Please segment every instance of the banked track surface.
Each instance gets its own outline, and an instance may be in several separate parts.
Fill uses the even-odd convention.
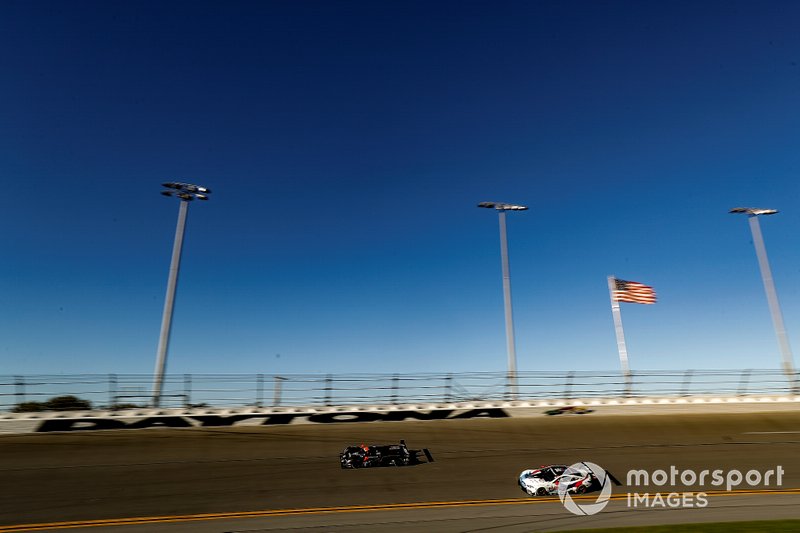
[[[0,472],[4,488],[0,506],[0,526],[141,517],[162,517],[222,513],[433,502],[516,500],[523,497],[515,482],[521,469],[548,463],[571,463],[583,459],[602,465],[623,481],[628,469],[712,469],[766,470],[784,466],[783,489],[800,488],[800,412],[750,414],[614,416],[581,415],[544,418],[458,420],[301,426],[96,432],[0,437]],[[405,438],[411,447],[430,447],[437,462],[413,467],[343,471],[338,467],[337,454],[345,444],[389,442]],[[568,513],[556,504],[515,505],[518,509],[546,508],[558,518]],[[635,490],[667,492],[667,488],[650,487]],[[757,506],[747,517],[758,518]],[[530,524],[539,520],[532,511]],[[620,486],[617,492],[634,489]],[[763,519],[771,518],[766,507]],[[591,527],[590,521],[577,527]]]

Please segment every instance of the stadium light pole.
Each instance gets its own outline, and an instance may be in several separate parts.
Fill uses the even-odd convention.
[[[195,199],[202,200],[208,200],[208,195],[211,191],[205,187],[186,183],[168,182],[161,185],[167,189],[160,193],[166,196],[176,197],[180,200],[178,218],[169,273],[155,368],[154,376],[152,401],[154,407],[159,407],[161,399],[171,327],[174,302],[181,257],[182,247],[189,202]]]
[[[501,255],[505,316],[505,323],[508,363],[507,370],[507,377],[508,387],[511,399],[517,399],[517,380],[515,343],[511,297],[510,271],[509,264],[506,225],[506,212],[528,210],[527,206],[495,202],[480,202],[477,207],[495,209],[499,215]]]
[[[779,212],[774,209],[769,209],[738,207],[728,211],[731,213],[748,215],[748,218],[762,278],[775,331],[782,355],[784,372],[789,380],[791,388],[795,390],[795,372],[792,352],[790,346],[784,324],[782,314],[769,263],[758,219],[762,215],[772,215]]]

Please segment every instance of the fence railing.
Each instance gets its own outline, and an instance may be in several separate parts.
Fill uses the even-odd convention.
[[[319,406],[373,404],[446,403],[472,401],[633,397],[669,397],[715,395],[733,396],[794,394],[796,377],[789,377],[780,370],[729,370],[642,371],[632,373],[629,381],[619,372],[574,371],[568,372],[517,372],[516,388],[509,387],[507,373],[328,374],[272,375],[268,374],[224,375],[191,374],[165,376],[160,407],[290,406],[295,405]],[[0,376],[0,411],[9,411],[26,402],[44,402],[53,397],[71,395],[89,401],[94,408],[108,409],[149,406],[152,402],[152,375],[86,374],[82,375],[36,375]]]

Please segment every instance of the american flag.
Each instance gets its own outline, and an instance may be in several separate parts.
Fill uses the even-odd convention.
[[[656,304],[656,293],[652,287],[637,282],[615,279],[615,289],[612,294],[612,300],[622,302],[645,304]]]

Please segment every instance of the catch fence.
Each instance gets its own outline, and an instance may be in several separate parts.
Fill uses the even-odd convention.
[[[517,372],[515,387],[506,373],[322,374],[295,374],[287,375],[253,374],[218,375],[200,374],[169,375],[165,377],[160,407],[225,407],[242,406],[265,407],[290,406],[379,405],[511,400],[599,398],[786,395],[795,394],[796,376],[788,376],[780,370],[729,370],[642,371],[632,373],[629,380],[619,372],[574,371],[568,372]],[[152,406],[152,376],[124,374],[86,374],[82,375],[34,375],[0,376],[0,411],[11,411],[23,404],[34,402],[42,404],[55,397],[70,395],[88,401],[95,409],[116,409]]]

